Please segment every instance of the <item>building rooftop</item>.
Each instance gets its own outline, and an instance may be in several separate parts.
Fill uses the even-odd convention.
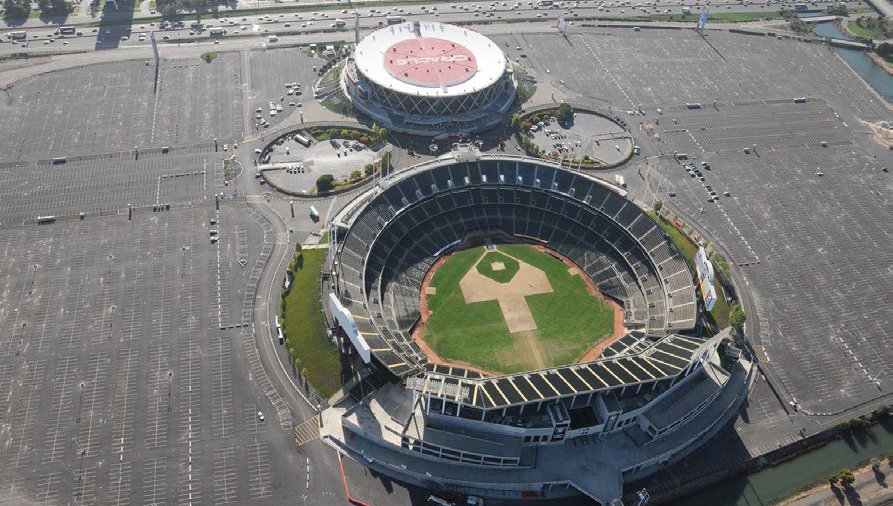
[[[467,28],[436,22],[419,22],[417,32],[415,23],[408,22],[383,28],[373,32],[360,41],[354,53],[355,66],[366,78],[385,88],[409,95],[433,97],[459,96],[483,89],[497,82],[505,72],[507,59],[497,44],[481,34]]]

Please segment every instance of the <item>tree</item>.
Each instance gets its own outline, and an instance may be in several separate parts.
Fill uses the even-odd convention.
[[[370,163],[369,163],[365,165],[364,169],[364,173],[366,176],[370,176],[373,174],[374,170],[374,166]]]
[[[847,468],[843,468],[837,473],[837,478],[846,485],[852,484],[855,480],[854,474],[851,470]]]
[[[31,5],[29,0],[4,0],[3,4],[4,10],[4,19],[8,20],[11,19],[27,19],[30,13]]]
[[[358,181],[362,178],[362,174],[359,170],[355,170],[350,173],[349,179],[352,183]]]
[[[67,15],[70,11],[69,5],[63,0],[39,0],[38,5],[39,9],[43,15]]]
[[[564,102],[559,105],[556,115],[557,119],[561,122],[566,123],[570,121],[573,117],[573,111],[570,105]]]
[[[883,42],[877,46],[875,50],[877,54],[884,58],[888,60],[893,60],[893,43]]]
[[[513,131],[517,132],[521,131],[522,124],[521,117],[519,113],[512,114],[510,126]]]
[[[730,314],[729,318],[730,324],[735,330],[739,332],[742,330],[743,326],[746,321],[746,315],[743,309],[740,304],[736,302],[737,303],[733,303],[730,309]]]
[[[714,251],[709,255],[709,259],[722,283],[727,284],[731,282],[731,272],[729,264],[725,257],[719,251]]]
[[[836,3],[826,8],[829,15],[844,16],[848,16],[848,9],[845,3]]]
[[[335,179],[333,175],[329,174],[323,174],[317,179],[316,184],[317,192],[320,193],[328,192],[333,188]]]
[[[663,204],[662,200],[655,200],[653,206],[655,213],[659,215],[661,211]]]

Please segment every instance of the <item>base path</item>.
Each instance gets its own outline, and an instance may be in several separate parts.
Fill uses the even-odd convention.
[[[474,266],[473,265],[460,281],[460,286],[466,304],[486,301],[497,300],[510,333],[536,330],[537,326],[524,297],[530,295],[550,293],[554,290],[547,276],[543,271],[517,259],[519,265],[518,270],[509,282],[501,283],[481,274],[476,266],[487,257],[483,255]],[[506,252],[500,252],[507,256]]]

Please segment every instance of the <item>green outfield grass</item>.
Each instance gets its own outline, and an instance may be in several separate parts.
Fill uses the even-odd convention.
[[[526,301],[539,329],[531,332],[509,333],[497,300],[466,304],[459,283],[463,277],[485,253],[483,246],[457,252],[442,264],[429,284],[436,289],[435,294],[427,295],[428,306],[432,313],[425,325],[423,337],[436,353],[445,360],[467,363],[495,372],[514,373],[537,368],[534,354],[525,351],[536,345],[547,367],[571,363],[578,360],[590,347],[611,334],[613,326],[613,311],[611,306],[588,292],[584,280],[578,275],[571,275],[563,262],[527,245],[498,245],[499,253],[493,252],[487,253],[487,262],[491,255],[509,256],[544,271],[552,286],[554,292],[527,296]],[[507,270],[491,272],[499,275],[510,270],[506,264]]]
[[[518,271],[519,267],[518,261],[497,251],[487,252],[476,266],[478,272],[487,277],[501,283],[506,283],[510,281]],[[504,270],[493,270],[492,264],[496,262],[501,262],[504,266]]]

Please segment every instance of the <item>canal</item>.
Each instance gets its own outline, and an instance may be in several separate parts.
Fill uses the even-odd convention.
[[[830,48],[843,58],[849,66],[882,96],[889,102],[893,102],[893,77],[868,57],[864,51],[835,47]],[[815,34],[819,36],[850,40],[851,38],[842,32],[834,22],[822,22],[816,24],[813,30]]]
[[[812,483],[824,480],[843,468],[852,468],[874,457],[893,452],[893,419],[888,419],[867,429],[851,433],[847,433],[846,437],[834,440],[820,448],[803,454],[776,466],[767,468],[747,476],[732,478],[669,504],[672,506],[765,506],[788,496]]]

